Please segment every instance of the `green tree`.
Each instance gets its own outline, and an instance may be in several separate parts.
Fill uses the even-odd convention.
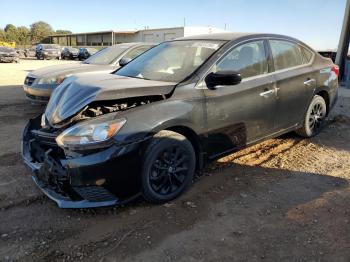
[[[0,27],[0,41],[6,41],[6,32],[2,29]]]
[[[59,34],[72,34],[72,32],[68,30],[56,30],[56,32],[54,33]]]
[[[16,30],[16,26],[15,26],[12,24],[7,24],[4,29],[5,32],[7,33],[12,30]]]
[[[47,23],[43,21],[39,21],[34,23],[30,26],[31,41],[34,42],[39,42],[54,32],[51,26]]]
[[[21,26],[17,28],[17,36],[18,44],[25,45],[31,44],[30,43],[30,32],[28,28],[24,26]]]

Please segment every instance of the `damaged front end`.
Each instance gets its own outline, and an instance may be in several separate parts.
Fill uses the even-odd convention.
[[[77,154],[73,157],[67,157],[64,150],[58,146],[55,140],[58,134],[43,131],[40,125],[40,117],[37,118],[30,120],[25,129],[23,135],[22,150],[24,161],[30,168],[34,174],[33,179],[46,195],[56,202],[60,208],[80,208],[115,205],[119,203],[123,197],[127,198],[126,193],[122,190],[118,192],[118,183],[123,180],[123,168],[124,164],[120,165],[119,161],[112,162],[108,160],[119,154],[122,148],[113,147],[97,152],[93,152],[89,154]],[[96,172],[100,166],[103,167],[102,172]]]
[[[22,151],[24,160],[34,174],[32,178],[45,194],[52,199],[62,208],[82,208],[107,206],[120,204],[131,197],[138,195],[140,187],[139,171],[140,147],[144,140],[133,141],[129,140],[123,141],[114,137],[127,121],[125,117],[125,111],[159,101],[167,98],[167,94],[158,93],[150,95],[141,94],[133,97],[127,97],[120,93],[121,89],[119,87],[119,94],[105,96],[101,99],[97,99],[105,90],[101,88],[83,86],[79,89],[76,82],[72,82],[67,85],[56,89],[49,103],[43,116],[39,116],[29,121],[23,132]]]

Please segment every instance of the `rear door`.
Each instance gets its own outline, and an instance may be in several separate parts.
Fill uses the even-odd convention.
[[[267,44],[266,40],[255,40],[240,44],[232,49],[217,62],[209,72],[215,72],[231,70],[240,72],[242,76],[242,81],[240,84],[231,86],[220,86],[213,90],[205,88],[204,91],[206,98],[207,126],[208,132],[205,141],[207,152],[213,157],[223,153],[228,152],[245,144],[259,139],[265,136],[274,130],[274,119],[276,107],[276,99],[274,77],[269,73]]]
[[[305,47],[297,43],[290,41],[278,39],[270,39],[269,42],[272,55],[275,73],[273,74],[278,88],[277,97],[277,110],[275,127],[279,130],[287,129],[298,125],[303,118],[316,85],[315,77],[312,66],[312,62],[314,54]]]

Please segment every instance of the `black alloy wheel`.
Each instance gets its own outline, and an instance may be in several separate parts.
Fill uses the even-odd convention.
[[[147,148],[144,155],[145,159],[142,172],[142,191],[145,198],[152,203],[162,203],[173,199],[179,196],[187,187],[192,181],[195,169],[195,153],[191,143],[183,135],[170,131],[162,131],[154,136],[153,140]]]

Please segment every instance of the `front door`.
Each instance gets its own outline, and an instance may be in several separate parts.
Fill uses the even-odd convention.
[[[219,86],[214,90],[204,89],[206,100],[207,128],[207,132],[204,141],[209,157],[216,157],[223,153],[226,153],[261,138],[274,131],[274,123],[276,111],[276,94],[277,90],[273,76],[268,74],[269,70],[266,48],[266,42],[262,40],[243,43],[235,47],[226,54],[214,65],[210,72],[215,72],[231,70],[241,72],[242,80],[241,84],[230,86]]]

